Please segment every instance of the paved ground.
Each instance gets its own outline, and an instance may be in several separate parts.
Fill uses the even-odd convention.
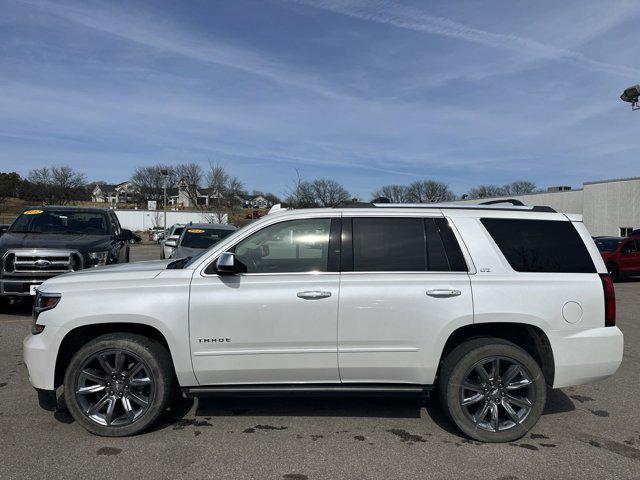
[[[395,399],[373,400],[315,400],[286,398],[265,400],[207,400],[184,403],[183,410],[167,417],[155,430],[132,438],[110,439],[93,436],[74,423],[68,413],[52,414],[39,409],[21,358],[21,342],[29,329],[29,305],[18,306],[8,314],[0,315],[0,479],[37,478],[118,478],[313,479],[409,478],[522,479],[538,478],[623,479],[640,478],[640,416],[638,412],[640,393],[640,280],[617,283],[619,325],[625,333],[625,359],[618,374],[604,383],[551,392],[545,414],[529,437],[508,445],[491,445],[474,443],[460,436],[444,416],[437,402]],[[158,258],[157,246],[136,246],[131,259]]]

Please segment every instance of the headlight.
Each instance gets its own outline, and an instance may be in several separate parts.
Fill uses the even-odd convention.
[[[88,266],[95,266],[106,265],[108,258],[109,251],[105,251],[101,252],[92,252],[88,253]]]
[[[44,330],[44,326],[36,323],[39,315],[43,312],[55,308],[61,299],[61,295],[56,293],[52,293],[38,292],[33,304],[33,315],[32,334],[35,335],[40,333]]]

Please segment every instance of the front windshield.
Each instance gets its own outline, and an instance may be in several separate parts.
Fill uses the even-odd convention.
[[[594,239],[595,243],[600,252],[611,252],[615,251],[617,247],[620,243],[622,239],[614,238],[604,238],[600,239]]]
[[[187,228],[183,233],[180,245],[182,247],[200,249],[207,249],[233,232],[232,230],[224,229],[216,229],[205,227],[195,227],[191,228]]]
[[[49,209],[34,209],[23,212],[16,220],[9,229],[9,232],[20,233],[76,234],[101,235],[108,235],[108,224],[106,214],[101,212],[61,210]]]

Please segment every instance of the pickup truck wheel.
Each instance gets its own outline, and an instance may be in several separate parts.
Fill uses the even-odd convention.
[[[140,335],[121,333],[114,333],[101,336],[93,340],[80,349],[73,357],[66,372],[64,383],[65,398],[70,412],[76,421],[89,431],[97,435],[114,437],[133,435],[142,431],[151,425],[165,409],[172,392],[174,375],[168,352],[160,344]]]
[[[485,442],[510,442],[522,437],[535,425],[543,412],[546,400],[546,384],[544,376],[538,364],[527,352],[508,341],[496,338],[482,338],[466,342],[455,348],[444,360],[438,385],[441,401],[446,412],[459,429],[473,439]]]

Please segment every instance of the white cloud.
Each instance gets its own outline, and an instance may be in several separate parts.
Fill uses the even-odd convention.
[[[475,28],[450,19],[427,14],[415,9],[383,0],[359,2],[347,2],[331,0],[295,0],[299,3],[359,19],[393,26],[405,29],[462,40],[492,48],[514,52],[533,60],[550,60],[573,61],[593,70],[607,72],[626,77],[640,77],[640,69],[617,64],[612,64],[593,59],[577,51],[552,45],[516,35],[497,33]]]

